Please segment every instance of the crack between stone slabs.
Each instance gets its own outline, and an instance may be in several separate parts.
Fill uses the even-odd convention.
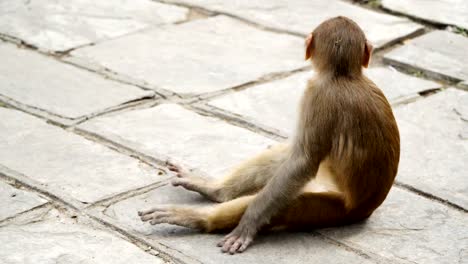
[[[398,181],[395,181],[394,185],[399,188],[405,190],[432,201],[435,201],[450,208],[466,213],[468,213],[468,209],[465,208],[455,203],[448,200],[432,194],[422,190],[416,188],[408,184],[403,183]]]
[[[263,30],[272,32],[277,33],[290,35],[303,38],[307,35],[299,32],[285,30],[267,26],[258,23],[242,17],[226,12],[214,10],[209,9],[202,6],[195,5],[187,3],[175,1],[157,0],[151,0],[153,1],[165,4],[179,6],[191,9],[196,9],[212,14],[212,16],[221,15],[227,16],[236,19],[256,28]]]
[[[230,17],[236,19],[261,30],[269,31],[275,33],[286,34],[302,38],[304,38],[308,35],[300,32],[286,30],[268,26],[236,15],[228,12],[219,11],[208,9],[204,7],[186,3],[182,2],[175,2],[163,0],[152,0],[161,3],[176,5],[188,8],[196,8],[204,11],[209,12],[215,15],[222,15]],[[375,48],[375,52],[386,49],[387,48],[406,39],[415,37],[423,34],[425,29],[424,28],[425,25],[421,25],[423,28],[418,29],[413,32],[403,36],[401,36],[388,42],[377,48]],[[409,22],[416,22],[412,20],[414,19],[409,19]],[[392,15],[385,12],[381,12],[390,15]],[[404,17],[402,16],[395,16],[398,17]]]
[[[124,103],[97,111],[87,115],[82,116],[75,118],[67,118],[62,116],[58,114],[55,114],[41,108],[22,103],[1,94],[0,95],[0,102],[4,103],[7,107],[32,115],[41,119],[45,121],[49,124],[59,127],[66,130],[94,118],[102,116],[116,112],[131,110],[139,107],[144,105],[151,104],[153,105],[158,104],[158,100],[153,93],[153,95],[143,96],[140,98],[128,101]]]
[[[44,204],[36,206],[25,211],[20,212],[14,215],[1,220],[0,221],[0,228],[5,225],[7,225],[11,222],[12,222],[16,219],[32,212],[41,210],[42,209],[46,209],[44,208],[53,206],[52,203],[48,202],[44,203]],[[46,211],[47,213],[50,209]]]
[[[0,94],[0,101],[3,101],[4,103],[16,108],[21,108],[19,107],[28,108],[29,108],[36,111],[42,112],[48,115],[54,116],[62,119],[66,119],[71,121],[76,120],[78,120],[84,117],[84,116],[73,118],[66,117],[62,115],[50,112],[44,109],[38,107],[23,103],[11,98],[6,96],[2,94]],[[22,110],[24,109],[19,109]]]
[[[52,193],[49,188],[41,189],[44,187],[40,187],[42,184],[31,179],[23,174],[10,169],[0,164],[0,179],[5,179],[3,180],[14,182],[12,183],[17,184],[26,189],[34,192],[39,193],[47,197],[51,200],[78,211],[84,207],[81,202],[72,198],[67,196],[62,198]]]
[[[188,94],[187,96],[186,103],[190,104],[195,103],[203,102],[235,92],[245,90],[249,88],[254,86],[259,85],[278,80],[284,79],[298,73],[304,72],[311,71],[312,65],[308,65],[299,68],[287,71],[283,71],[270,73],[263,75],[254,80],[248,81],[244,83],[234,86],[218,91],[210,92],[199,94]],[[184,99],[184,94],[180,96]]]
[[[288,138],[285,134],[280,131],[276,129],[260,125],[256,125],[254,121],[249,119],[244,116],[239,116],[233,113],[218,108],[214,106],[203,104],[197,105],[190,105],[189,109],[196,112],[201,115],[216,118],[228,123],[248,130],[261,135],[267,137],[276,141],[283,141]]]
[[[138,151],[134,150],[130,147],[121,144],[111,139],[109,139],[93,132],[82,129],[78,127],[72,127],[72,131],[76,134],[82,136],[87,139],[94,142],[98,143],[111,149],[122,154],[135,158],[144,163],[156,169],[168,171],[164,169],[166,162],[170,157],[161,157],[155,158]]]
[[[140,98],[128,101],[124,103],[115,106],[109,107],[104,109],[81,117],[78,121],[74,122],[71,126],[75,126],[92,119],[113,113],[118,112],[125,112],[125,111],[137,108],[139,106],[141,106],[149,104],[157,104],[158,102],[158,98],[156,98],[154,94],[152,95],[144,96]]]
[[[383,264],[390,263],[395,263],[388,259],[375,253],[371,252],[367,252],[359,247],[361,246],[356,246],[348,245],[348,243],[340,241],[331,237],[327,236],[319,230],[315,231],[310,232],[321,238],[326,242],[341,248],[358,255],[366,259],[376,261]]]
[[[128,238],[133,244],[138,243],[148,248],[153,248],[159,252],[158,256],[164,259],[165,261],[172,262],[172,260],[176,260],[176,263],[185,264],[189,264],[195,262],[201,264],[203,263],[194,258],[185,254],[178,250],[170,247],[162,243],[154,241],[148,242],[145,238],[139,237],[143,235],[125,230],[125,228],[120,226],[118,223],[113,223],[113,221],[109,221],[109,217],[98,213],[101,217],[91,213],[86,213],[87,216],[96,221],[118,233]],[[190,260],[192,260],[188,262],[178,257],[173,255],[169,251],[173,251]]]
[[[76,57],[70,56],[69,59],[60,59],[60,61],[79,68],[93,73],[110,80],[118,82],[123,84],[135,86],[141,88],[141,89],[155,92],[155,94],[163,99],[167,99],[172,97],[176,97],[181,98],[178,94],[166,89],[162,88],[155,87],[147,83],[143,80],[137,79],[114,71],[101,65]]]
[[[0,178],[8,181],[20,186],[26,190],[31,191],[35,193],[39,193],[45,196],[50,200],[44,204],[33,208],[9,218],[1,220],[0,224],[5,224],[3,223],[9,222],[29,213],[48,207],[55,208],[59,210],[69,210],[73,212],[77,215],[87,217],[97,222],[98,222],[106,228],[115,231],[124,237],[119,238],[125,239],[129,242],[133,244],[145,252],[151,255],[151,253],[141,246],[142,242],[138,239],[133,239],[133,236],[128,236],[126,232],[121,232],[112,225],[104,222],[92,215],[86,212],[85,208],[79,208],[68,202],[44,190],[38,188],[28,183],[18,179],[14,178],[3,173],[3,169],[0,172]],[[171,262],[172,256],[168,255],[163,259],[167,262]],[[147,243],[143,243],[147,248],[151,248],[153,246]],[[0,169],[2,169],[3,165],[0,165]],[[159,251],[157,251],[157,256],[159,256]],[[166,254],[162,250],[160,251],[164,254]],[[37,221],[43,221],[41,219]]]
[[[405,18],[413,22],[420,24],[425,27],[433,29],[442,29],[451,24],[447,24],[436,22],[430,21],[423,18],[421,18],[414,16],[409,15],[401,12],[395,11],[385,7],[380,3],[379,4],[379,5],[375,7],[371,6],[363,1],[344,0],[344,1],[355,5],[374,12],[384,14],[391,15],[396,17]],[[455,26],[457,25],[452,25]]]
[[[391,58],[385,57],[383,57],[383,62],[386,64],[392,65],[403,72],[413,75],[414,74],[411,73],[415,71],[420,72],[430,80],[441,81],[449,85],[454,86],[458,83],[463,81],[463,80],[456,77],[452,77],[444,74],[425,69],[423,69],[417,66],[413,66],[404,62],[400,62]]]
[[[439,29],[444,30],[447,26],[458,27],[460,26],[453,24],[449,24],[441,22],[427,20],[427,19],[415,16],[409,15],[411,14],[406,14],[398,11],[392,10],[381,5],[379,8],[380,9],[384,12],[390,15],[401,17],[404,17],[410,20],[420,24],[426,27],[428,27],[434,29]],[[464,27],[459,27],[462,28]]]
[[[134,189],[128,190],[112,196],[102,199],[91,204],[82,210],[92,210],[99,207],[102,207],[104,212],[108,207],[119,202],[136,196],[141,195],[159,188],[168,185],[170,180],[174,178],[170,176],[170,178],[159,181],[145,186]]]
[[[132,149],[132,147],[128,147],[122,144],[111,138],[109,139],[91,131],[86,130],[78,127],[71,127],[72,131],[76,134],[82,136],[87,139],[94,142],[98,143],[112,150],[136,159],[156,169],[166,172],[166,174],[174,174],[170,170],[166,168],[168,160],[174,162],[171,157],[165,155],[160,153],[156,153],[157,157],[151,156],[137,150]],[[177,160],[176,163],[194,172],[201,176],[206,176],[207,174],[202,171],[192,167],[186,164],[182,164],[183,162]],[[189,110],[185,105],[179,105]],[[220,119],[216,117],[210,117],[218,119]]]

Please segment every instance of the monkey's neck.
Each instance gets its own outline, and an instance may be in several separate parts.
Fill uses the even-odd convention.
[[[331,63],[328,63],[320,65],[320,64],[314,66],[315,71],[317,72],[319,76],[322,76],[332,78],[343,78],[354,79],[358,78],[363,75],[362,74],[362,68],[361,66],[349,67],[342,67],[339,65],[334,65]]]
[[[317,80],[320,80],[320,83],[323,83],[341,81],[348,82],[353,81],[360,80],[364,77],[362,71],[357,72],[339,73],[336,72],[331,70],[327,70],[325,71],[321,71],[317,72],[316,77],[317,75]]]

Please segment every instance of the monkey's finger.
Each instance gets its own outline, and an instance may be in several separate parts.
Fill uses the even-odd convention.
[[[138,212],[138,215],[141,216],[154,213],[154,212],[161,211],[168,211],[169,209],[169,207],[167,206],[158,206],[147,210],[141,211]]]
[[[179,186],[187,183],[187,181],[183,179],[175,179],[171,181],[171,184],[174,186]]]
[[[216,246],[220,247],[224,245],[225,241],[231,237],[232,236],[231,232],[230,234],[224,236],[222,240],[216,244],[218,245]]]
[[[242,252],[241,253],[245,251],[250,244],[252,243],[253,239],[249,237],[247,237],[242,245],[238,250],[238,252]]]
[[[163,216],[165,217],[160,217],[156,219],[152,219],[150,222],[151,225],[153,225],[165,223],[171,223],[170,217]]]
[[[179,168],[175,166],[171,165],[168,165],[168,169],[171,171],[175,172],[179,172]]]
[[[230,248],[237,239],[237,237],[235,236],[233,236],[231,237],[225,241],[223,246],[221,250],[222,250],[223,253],[228,252]]]
[[[242,238],[238,238],[231,247],[230,246],[229,252],[231,255],[236,253],[241,246],[242,244],[243,246],[243,240]]]
[[[156,213],[144,215],[140,217],[143,222],[145,222],[152,219],[158,219],[170,215],[170,213],[168,212],[154,212]]]

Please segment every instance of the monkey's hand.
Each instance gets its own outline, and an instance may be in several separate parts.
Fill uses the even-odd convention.
[[[144,211],[139,211],[138,214],[143,222],[149,222],[153,225],[166,223],[201,230],[206,229],[206,216],[202,208],[180,207],[176,206],[172,206],[160,206]]]
[[[246,250],[249,245],[253,242],[253,240],[257,233],[257,229],[253,226],[255,225],[242,224],[242,221],[233,231],[224,237],[222,241],[217,244],[218,247],[222,247],[222,252],[231,254],[240,253]]]

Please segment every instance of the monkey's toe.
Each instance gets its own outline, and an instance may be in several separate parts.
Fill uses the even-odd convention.
[[[171,182],[172,185],[176,187],[178,186],[187,187],[189,183],[187,179],[186,179],[176,178],[178,179],[173,179]]]
[[[222,247],[221,250],[224,253],[235,254],[244,252],[247,248],[252,242],[253,240],[253,236],[242,234],[240,235],[228,234],[222,241],[217,244],[218,247]]]

